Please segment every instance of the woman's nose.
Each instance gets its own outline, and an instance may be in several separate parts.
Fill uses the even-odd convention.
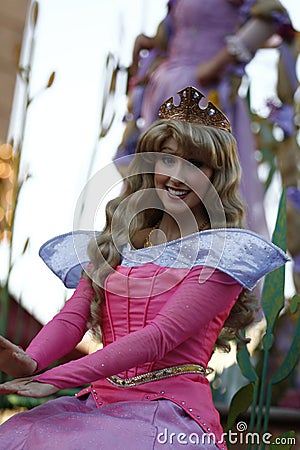
[[[177,161],[173,168],[172,173],[170,178],[175,182],[180,183],[184,183],[186,168],[184,167],[184,163],[181,161]]]

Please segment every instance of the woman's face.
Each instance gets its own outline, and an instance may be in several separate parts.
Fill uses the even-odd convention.
[[[176,216],[183,214],[187,211],[187,207],[192,211],[196,220],[200,223],[203,221],[203,215],[202,200],[206,193],[213,174],[213,169],[205,164],[201,159],[201,150],[197,159],[186,160],[178,156],[180,154],[177,142],[172,136],[166,140],[162,147],[161,151],[158,155],[155,163],[154,174],[154,184],[158,195],[164,207],[165,211],[171,215]]]

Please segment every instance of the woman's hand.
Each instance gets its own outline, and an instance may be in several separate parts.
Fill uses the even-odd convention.
[[[31,358],[26,352],[8,340],[1,336],[0,337],[0,370],[9,375],[14,377],[18,377],[32,375],[35,371],[37,367],[37,362]]]
[[[58,388],[50,384],[43,383],[36,381],[30,377],[21,378],[6,382],[0,385],[0,395],[17,394],[21,396],[39,398],[47,396],[54,394],[60,390]]]

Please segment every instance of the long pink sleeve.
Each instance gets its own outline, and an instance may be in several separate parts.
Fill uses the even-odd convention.
[[[166,354],[192,336],[202,327],[207,327],[209,323],[216,315],[227,310],[241,291],[241,285],[227,275],[217,270],[205,283],[199,285],[199,275],[202,268],[193,268],[188,275],[155,318],[144,327],[123,337],[92,354],[52,369],[36,377],[38,381],[52,384],[61,389],[79,386],[113,375],[150,361],[159,360]]]
[[[82,278],[80,281],[76,290],[59,313],[46,325],[42,329],[32,341],[26,350],[30,357],[38,363],[38,371],[43,369],[55,361],[73,350],[82,338],[86,330],[86,323],[89,316],[90,305],[94,292],[88,281]]]

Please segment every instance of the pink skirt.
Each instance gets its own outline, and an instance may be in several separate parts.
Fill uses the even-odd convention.
[[[0,449],[11,450],[134,450],[148,450],[187,449],[214,450],[218,448],[205,436],[201,427],[177,405],[167,400],[147,401],[128,401],[111,404],[99,409],[91,397],[83,400],[75,397],[61,397],[22,413],[17,414],[0,426]]]

